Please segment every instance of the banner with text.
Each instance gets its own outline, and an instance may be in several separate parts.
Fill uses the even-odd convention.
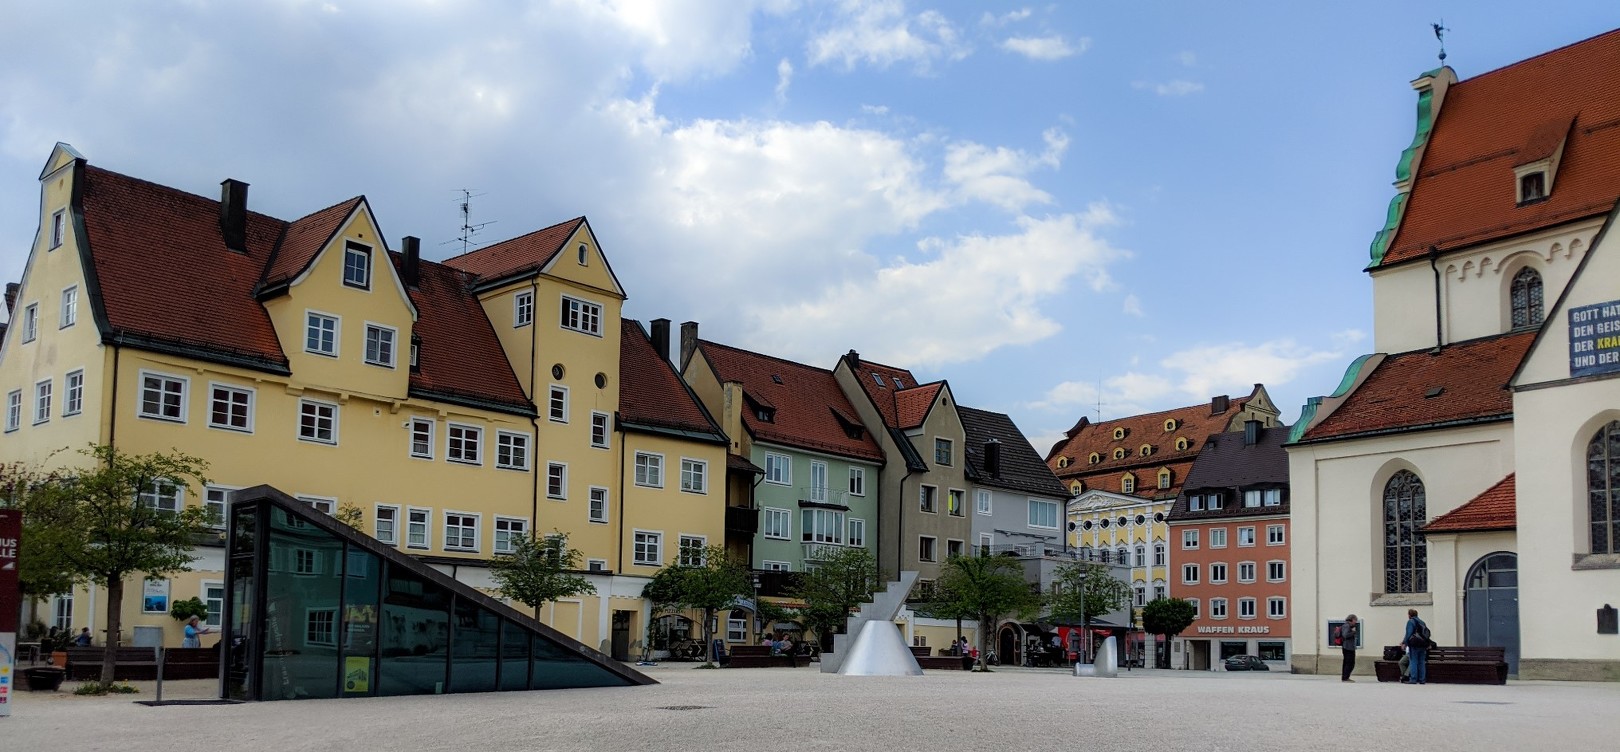
[[[1620,372],[1620,300],[1577,307],[1569,309],[1570,377],[1575,378],[1600,374]]]

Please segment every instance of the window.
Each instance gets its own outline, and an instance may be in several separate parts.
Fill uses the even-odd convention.
[[[765,482],[782,485],[791,485],[792,480],[791,465],[791,458],[786,455],[767,453],[765,457]]]
[[[225,589],[223,583],[217,582],[203,582],[202,587],[202,599],[208,614],[204,622],[209,627],[222,627],[223,619],[225,596]]]
[[[1202,511],[1204,506],[1204,497],[1199,494],[1193,494],[1188,496],[1189,511]]]
[[[1115,560],[1119,563],[1123,565],[1129,564],[1130,560],[1129,550],[1122,546],[1117,551]]]
[[[787,509],[765,508],[762,530],[764,537],[772,539],[789,540],[791,518]]]
[[[920,486],[919,495],[919,508],[921,512],[930,513],[936,513],[936,507],[937,489],[932,486],[925,486]]]
[[[371,248],[354,242],[349,242],[346,246],[344,257],[343,283],[348,286],[365,289],[369,289],[370,281],[370,266]]]
[[[587,559],[587,571],[592,572],[604,572],[608,571],[608,563],[606,559]]]
[[[182,378],[142,372],[142,389],[138,415],[142,417],[186,423],[186,391],[187,381]]]
[[[23,319],[23,342],[25,343],[34,341],[37,337],[38,329],[37,304],[30,304],[25,307]]]
[[[299,438],[302,440],[335,445],[338,441],[338,405],[304,399],[300,403]]]
[[[19,429],[22,407],[22,394],[21,390],[15,390],[8,393],[7,398],[7,407],[6,424],[5,431],[10,432]]]
[[[1112,455],[1113,459],[1119,460],[1125,458],[1126,454],[1126,450],[1121,447],[1113,450]]]
[[[582,243],[577,246],[577,263],[581,266],[586,266],[588,259],[588,246]]]
[[[964,555],[965,551],[965,546],[964,541],[955,539],[947,539],[947,558],[954,557],[960,557]]]
[[[482,429],[477,427],[461,425],[452,423],[447,425],[447,449],[446,456],[448,461],[471,464],[481,464],[481,447]]]
[[[1286,602],[1286,597],[1270,597],[1268,600],[1268,618],[1275,619],[1283,619],[1287,617]]]
[[[1546,197],[1545,182],[1545,173],[1538,171],[1523,175],[1519,180],[1519,203],[1526,203]]]
[[[647,566],[660,566],[662,562],[661,553],[661,544],[662,534],[658,532],[651,532],[638,530],[634,532],[633,545],[633,560],[635,564]]]
[[[414,372],[419,368],[420,344],[420,336],[413,334],[411,338],[410,347],[410,367]]]
[[[1543,285],[1541,277],[1535,269],[1527,267],[1518,272],[1513,278],[1510,289],[1511,323],[1513,328],[1536,326],[1542,323],[1544,315],[1543,308]]]
[[[563,463],[551,462],[547,465],[546,495],[548,499],[561,500],[566,500],[567,480],[567,465]]]
[[[1588,521],[1590,532],[1591,554],[1620,553],[1620,421],[1612,421],[1599,429],[1589,441],[1586,454],[1587,468]]]
[[[1147,566],[1146,546],[1141,545],[1135,546],[1133,566],[1140,568]]]
[[[1258,490],[1247,490],[1243,492],[1243,506],[1246,508],[1257,508],[1261,506],[1262,491]]]
[[[950,515],[959,517],[964,516],[965,498],[965,491],[958,489],[949,489],[947,495],[947,510]]]
[[[918,557],[920,561],[927,562],[932,562],[937,560],[936,548],[937,538],[930,536],[919,536],[919,542]]]
[[[1281,582],[1285,580],[1286,566],[1286,562],[1281,560],[1273,560],[1268,562],[1268,567],[1267,582]]]
[[[392,545],[398,545],[398,532],[397,528],[399,507],[390,505],[379,505],[375,506],[374,537],[381,543]]]
[[[1195,620],[1202,618],[1201,605],[1200,599],[1194,598],[1185,599],[1192,605]]]
[[[1136,480],[1134,476],[1127,474],[1121,479],[1121,489],[1123,493],[1134,493]]]
[[[1157,567],[1166,565],[1166,550],[1165,543],[1155,543],[1153,547],[1153,566]]]
[[[71,286],[62,291],[61,303],[59,315],[59,328],[65,328],[73,326],[76,322],[77,303],[78,295],[76,286]]]
[[[1226,619],[1228,615],[1227,610],[1228,601],[1224,598],[1213,598],[1210,602],[1210,615],[1212,619]]]
[[[562,423],[567,423],[569,419],[568,400],[568,387],[557,385],[552,385],[549,390],[547,409],[548,419],[553,422]]]
[[[1173,419],[1167,419],[1164,424],[1164,428],[1165,432],[1173,432],[1178,426],[1177,420]]]
[[[250,433],[254,430],[252,420],[253,414],[254,390],[234,387],[213,383],[210,387],[209,427]]]
[[[747,612],[742,610],[733,610],[731,613],[735,616],[739,615],[744,618],[729,618],[727,621],[727,629],[726,638],[728,642],[739,643],[747,640],[747,625],[748,623]]]
[[[149,508],[162,512],[174,513],[183,507],[183,487],[165,480],[158,480],[147,485],[138,495],[138,503]]]
[[[1239,564],[1238,581],[1241,583],[1252,583],[1256,581],[1256,564],[1253,562],[1242,562]]]
[[[1059,522],[1059,504],[1055,502],[1030,499],[1028,503],[1028,526],[1047,529],[1057,529]]]
[[[410,429],[411,435],[410,456],[419,458],[432,459],[432,453],[434,429],[435,424],[433,420],[418,418],[412,418]]]
[[[228,507],[228,494],[230,489],[223,487],[210,485],[205,488],[205,500],[204,504],[208,525],[217,529],[223,529],[225,525],[226,515]]]
[[[336,646],[335,628],[336,624],[336,609],[307,609],[306,614],[306,630],[305,641],[306,645],[329,646]]]
[[[953,464],[953,445],[951,440],[942,438],[936,438],[934,442],[934,457],[936,464],[944,466],[949,466]]]
[[[396,337],[397,331],[392,328],[374,324],[366,324],[366,335],[364,360],[368,364],[391,368],[395,366]]]
[[[1423,483],[1414,473],[1401,469],[1386,484],[1383,497],[1385,589],[1387,593],[1427,593],[1426,539],[1420,528],[1426,523],[1426,497]]]
[[[1209,566],[1209,582],[1213,584],[1223,584],[1227,582],[1227,565],[1224,563],[1211,563]]]
[[[1239,537],[1238,546],[1254,546],[1256,543],[1256,528],[1251,526],[1238,528]]]
[[[429,529],[431,517],[430,509],[414,508],[407,509],[407,531],[406,544],[408,548],[417,549],[429,549],[430,533]]]
[[[478,551],[479,516],[472,514],[446,512],[444,527],[444,546],[445,550]]]
[[[1264,506],[1270,507],[1275,506],[1280,506],[1282,502],[1282,489],[1265,489],[1262,493]]]
[[[1200,580],[1200,569],[1198,564],[1194,563],[1183,564],[1182,578],[1183,584],[1198,584]]]
[[[801,514],[801,541],[807,543],[821,543],[842,544],[844,531],[844,513],[835,510],[815,509],[802,509]]]
[[[662,469],[663,455],[641,452],[637,452],[635,456],[635,481],[637,485],[661,488],[663,486]]]
[[[854,547],[865,547],[865,542],[864,534],[865,526],[865,519],[855,518],[848,519],[848,528],[847,545]]]
[[[597,448],[609,448],[609,414],[600,412],[592,412],[590,440],[591,446]]]
[[[1133,585],[1133,605],[1136,607],[1142,607],[1146,605],[1146,584],[1138,579]]]
[[[532,290],[517,293],[514,297],[514,327],[521,327],[530,325],[533,321],[534,303]]]
[[[1207,510],[1213,511],[1221,510],[1224,505],[1223,495],[1219,493],[1210,493],[1205,496]]]
[[[304,496],[294,496],[299,501],[319,512],[330,516],[335,513],[338,501],[334,498],[326,497]]]
[[[1139,449],[1139,455],[1143,457],[1150,456],[1152,452],[1152,446],[1148,444],[1143,444]]]
[[[1153,599],[1156,600],[1164,599],[1166,596],[1166,583],[1162,580],[1155,580],[1153,586]]]
[[[1238,600],[1239,608],[1239,619],[1252,619],[1256,618],[1257,603],[1255,598],[1249,597],[1245,597]]]
[[[590,522],[603,523],[608,522],[608,489],[604,487],[594,486],[589,488],[589,503],[588,518]]]
[[[1178,437],[1175,441],[1175,447],[1177,451],[1186,451],[1189,447],[1189,441],[1183,437]]]
[[[705,461],[682,458],[681,463],[681,490],[685,492],[702,494],[706,493],[707,464]]]
[[[1116,427],[1113,431],[1112,435],[1115,440],[1119,440],[1123,439],[1126,435],[1126,430],[1122,427]]]
[[[1101,458],[1099,454],[1095,452],[1091,452],[1088,458],[1088,463],[1093,465],[1099,463]]]
[[[787,562],[767,560],[763,560],[762,565],[765,571],[775,571],[782,572],[791,571],[791,564]]]
[[[529,466],[529,436],[525,434],[503,431],[497,431],[497,456],[496,465],[500,468],[520,470],[527,470]]]
[[[992,514],[992,492],[984,489],[980,489],[976,491],[976,513],[982,515],[988,515]]]
[[[66,209],[53,212],[51,223],[50,245],[48,250],[52,250],[61,246],[64,241],[65,233],[65,215]]]
[[[850,467],[848,470],[848,492],[850,496],[865,496],[864,486],[865,476],[865,469],[860,467]]]
[[[336,357],[338,350],[338,339],[339,319],[336,317],[312,312],[308,312],[306,322],[306,352]]]
[[[598,304],[574,298],[563,296],[561,303],[561,317],[560,324],[562,328],[598,336],[601,334],[601,325],[602,307]]]
[[[521,518],[501,517],[496,517],[494,521],[494,532],[493,551],[497,554],[510,554],[516,552],[517,540],[523,538],[527,532],[527,521]]]
[[[1199,531],[1196,529],[1183,530],[1182,537],[1182,549],[1195,549],[1199,548]]]
[[[1157,473],[1158,489],[1169,489],[1171,486],[1172,475],[1170,470],[1166,469],[1162,469]]]
[[[49,421],[51,412],[53,385],[52,381],[48,379],[35,384],[35,411],[33,423],[37,425]]]
[[[1225,548],[1227,545],[1227,529],[1223,528],[1213,528],[1209,530],[1209,548]]]

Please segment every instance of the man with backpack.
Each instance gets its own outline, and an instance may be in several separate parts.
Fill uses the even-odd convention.
[[[1409,666],[1408,684],[1426,684],[1428,650],[1434,646],[1429,627],[1419,618],[1417,609],[1409,609],[1403,644],[1408,648]]]

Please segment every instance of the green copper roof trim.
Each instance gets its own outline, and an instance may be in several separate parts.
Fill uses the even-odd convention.
[[[1416,129],[1412,142],[1402,153],[1397,165],[1396,174],[1397,183],[1408,181],[1412,175],[1418,150],[1426,144],[1434,126],[1433,91],[1431,87],[1421,92],[1418,99]],[[1380,265],[1404,213],[1408,193],[1404,191],[1397,194],[1390,202],[1384,227],[1376,234],[1370,248],[1371,266]],[[1423,75],[1430,77],[1439,74],[1437,70]]]
[[[1313,420],[1324,397],[1310,397],[1302,408],[1300,417],[1292,427],[1285,443],[1293,444],[1299,441]],[[1369,353],[1359,357],[1350,364],[1335,391],[1326,398],[1339,398],[1348,394],[1365,364],[1375,354]]]

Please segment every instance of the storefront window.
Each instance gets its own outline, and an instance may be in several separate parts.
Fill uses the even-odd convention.
[[[1260,641],[1257,646],[1257,654],[1263,661],[1278,662],[1286,661],[1285,643],[1273,641]]]

